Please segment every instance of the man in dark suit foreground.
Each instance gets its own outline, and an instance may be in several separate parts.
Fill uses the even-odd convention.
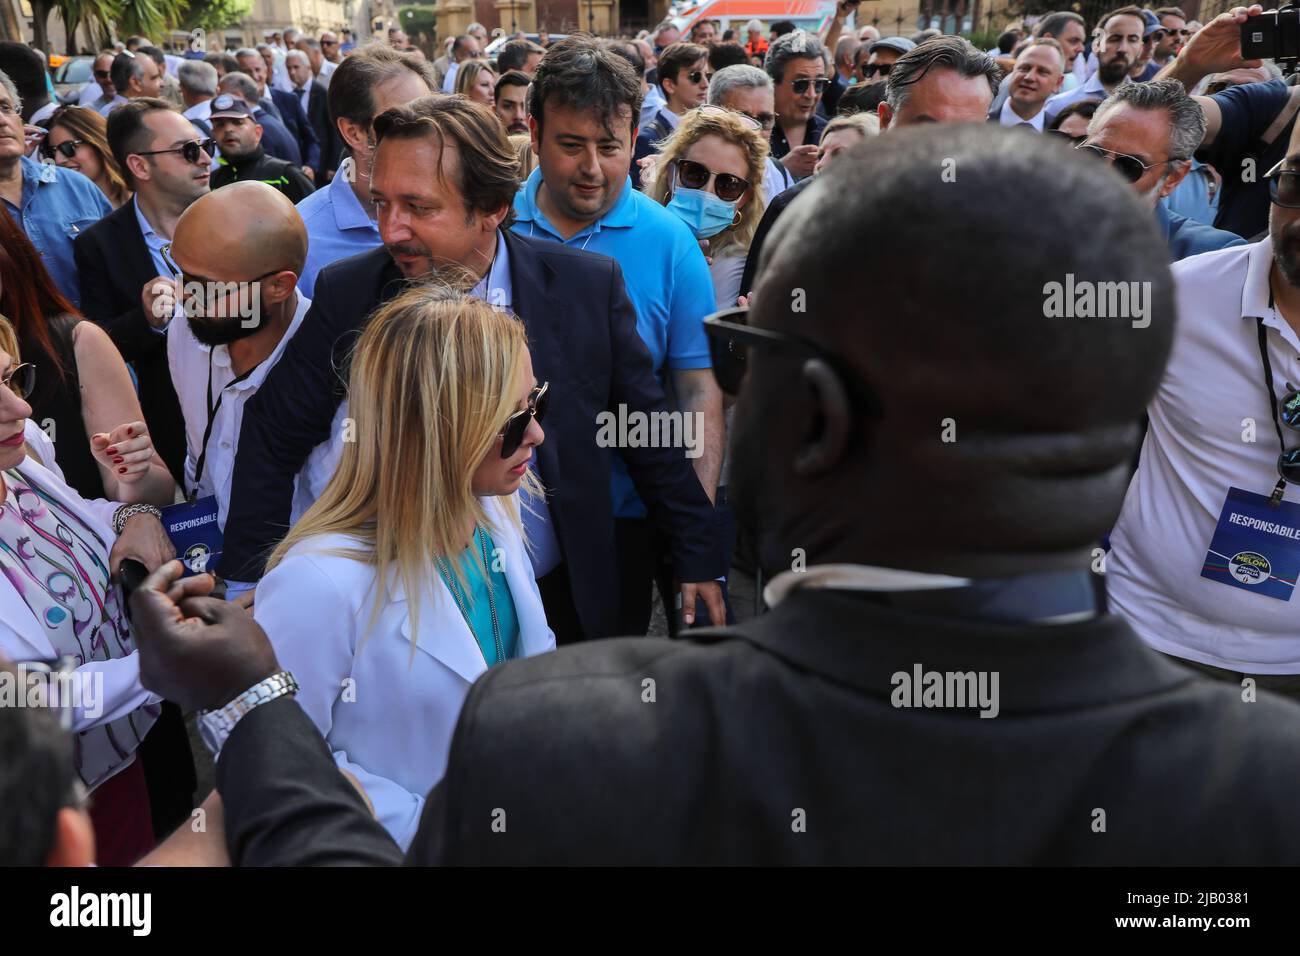
[[[732,478],[739,518],[755,527],[772,612],[738,627],[665,640],[631,639],[590,643],[495,668],[474,685],[463,708],[443,781],[431,792],[409,863],[661,863],[1216,864],[1300,862],[1294,795],[1300,791],[1300,706],[1211,682],[1149,650],[1121,620],[1106,614],[1092,585],[1093,547],[1119,513],[1140,415],[1161,376],[1175,326],[1173,291],[1162,238],[1120,179],[1046,141],[974,126],[916,129],[868,141],[821,176],[775,227],[746,330],[720,329],[748,346],[748,375],[734,419]],[[232,860],[242,864],[398,863],[399,856],[296,703],[283,696],[247,712],[227,737],[216,768]],[[176,585],[174,564],[133,597],[145,686],[196,706],[215,707],[279,670],[268,642],[244,611],[204,597],[206,578]],[[1146,297],[1145,316],[1074,319],[1044,317],[1045,288],[1069,275],[1079,282],[1138,282]],[[861,311],[862,288],[895,290],[880,312]],[[937,227],[954,216],[987,226],[979,237]],[[890,235],[893,256],[859,255],[876,235]],[[715,366],[725,388],[745,369],[734,361]],[[1069,227],[1081,218],[1094,226],[1089,236]]]

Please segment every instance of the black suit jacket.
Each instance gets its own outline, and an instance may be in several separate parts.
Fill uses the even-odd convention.
[[[269,87],[271,99],[277,110],[280,122],[293,137],[298,146],[302,165],[311,168],[319,175],[323,159],[323,146],[312,123],[301,105],[299,98],[294,93]]]
[[[137,220],[134,202],[128,202],[73,239],[73,250],[82,292],[83,313],[106,330],[127,362],[133,363],[139,383],[139,398],[154,445],[178,483],[183,485],[186,449],[184,421],[171,379],[166,348],[166,336],[154,330],[145,318],[141,295],[146,282],[158,275]]]
[[[311,127],[320,145],[320,154],[319,165],[313,167],[319,176],[337,169],[341,148],[341,139],[330,117],[327,88],[318,80],[313,80],[309,90],[306,114]],[[294,99],[301,103],[297,94],[293,94]],[[323,184],[325,181],[322,177],[319,181]]]
[[[618,264],[612,258],[506,232],[514,310],[527,326],[535,377],[552,385],[545,440],[537,451],[537,470],[548,491],[550,515],[568,571],[574,602],[587,638],[615,634],[618,592],[610,481],[611,452],[596,445],[598,413],[620,407],[651,412],[666,409],[665,398],[640,335]],[[268,549],[288,528],[294,478],[314,446],[328,439],[333,415],[346,390],[346,359],[372,311],[406,287],[406,280],[383,247],[329,265],[318,274],[313,302],[303,324],[244,411],[220,569],[226,578],[249,581],[259,578]],[[620,451],[652,519],[671,539],[677,572],[685,582],[709,580],[726,573],[726,558],[711,505],[681,449],[639,448]]]
[[[771,201],[764,212],[750,245],[742,277],[739,294],[747,296],[751,293],[758,277],[758,270],[762,249],[774,224],[790,203],[800,195],[814,182],[815,177],[810,176],[783,191]]]
[[[977,623],[887,608],[853,592],[797,591],[770,613],[734,629],[690,632],[685,640],[630,639],[582,644],[493,668],[472,686],[453,738],[446,776],[430,795],[407,861],[418,864],[520,863],[1184,864],[1294,864],[1300,861],[1300,826],[1293,809],[1300,781],[1300,705],[1266,693],[1245,704],[1239,687],[1210,681],[1148,649],[1118,617],[1051,627]],[[216,767],[232,859],[241,864],[395,863],[401,855],[341,777],[315,727],[288,699],[255,710],[236,726]],[[943,672],[997,672],[998,716],[984,719],[974,710],[894,707],[898,675],[917,668]]]

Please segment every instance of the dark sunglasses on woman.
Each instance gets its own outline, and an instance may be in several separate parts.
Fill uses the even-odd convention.
[[[68,159],[74,158],[76,152],[76,148],[87,141],[73,139],[63,141],[56,145],[52,145],[47,141],[45,145],[45,149],[46,155],[52,157],[57,153]]]
[[[0,384],[4,385],[20,399],[26,400],[33,392],[36,378],[36,367],[29,363],[21,363],[11,368],[9,372],[0,379]]]
[[[536,420],[540,425],[549,403],[549,382],[545,382],[531,390],[526,408],[512,415],[507,421],[500,434],[502,441],[501,458],[510,458],[519,448],[531,421]]]
[[[750,189],[750,183],[746,180],[728,173],[714,173],[701,163],[684,159],[677,159],[676,166],[678,183],[685,188],[701,190],[706,189],[711,179],[714,179],[716,196],[725,202],[736,202]]]

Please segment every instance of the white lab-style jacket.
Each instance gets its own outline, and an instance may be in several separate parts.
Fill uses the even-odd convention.
[[[86,679],[97,673],[102,674],[102,696],[74,709],[73,729],[80,731],[116,720],[147,704],[157,703],[160,698],[144,689],[139,680],[138,651],[123,658],[85,663],[76,669]],[[56,462],[54,445],[37,425],[29,420],[25,425],[24,439],[42,463],[29,455],[18,468],[50,491],[63,507],[80,519],[111,548],[116,538],[111,526],[112,516],[120,504],[102,499],[91,501],[84,499],[68,486]],[[0,654],[12,661],[52,659],[56,654],[42,626],[6,575],[0,574]]]
[[[301,688],[297,700],[324,736],[339,767],[358,777],[374,806],[378,820],[405,851],[416,833],[427,793],[444,775],[453,731],[469,687],[488,668],[478,644],[435,567],[429,566],[429,590],[413,599],[395,578],[387,585],[378,616],[373,618],[377,574],[372,566],[330,551],[358,548],[356,540],[342,535],[324,535],[301,542],[259,583],[254,606],[256,618],[268,634],[282,666],[293,673]],[[490,534],[501,555],[519,623],[518,657],[536,655],[556,648],[523,540],[508,519],[500,498],[480,498],[491,523]],[[418,628],[412,648],[412,600],[418,600]]]

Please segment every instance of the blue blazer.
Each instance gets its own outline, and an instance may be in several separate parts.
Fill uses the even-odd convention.
[[[526,324],[536,378],[550,382],[552,399],[545,424],[546,440],[537,450],[537,471],[548,490],[548,507],[585,637],[591,638],[615,635],[618,609],[618,582],[610,482],[611,451],[597,446],[597,414],[620,407],[652,413],[667,410],[665,395],[636,327],[636,316],[617,263],[608,257],[506,232],[514,310]],[[408,283],[383,247],[335,262],[318,273],[311,311],[254,397],[246,404],[232,483],[220,575],[231,580],[252,581],[260,577],[266,554],[289,526],[295,478],[314,448],[331,437],[331,424],[346,387],[347,357],[373,310],[402,291]],[[727,557],[710,502],[680,448],[640,448],[619,450],[651,518],[669,539],[676,571],[683,581],[710,581],[726,573]]]
[[[297,97],[291,93],[268,86],[268,92],[279,113],[279,120],[297,145],[301,159],[297,164],[310,167],[315,171],[320,164],[321,160],[320,141],[312,124],[308,119]]]

